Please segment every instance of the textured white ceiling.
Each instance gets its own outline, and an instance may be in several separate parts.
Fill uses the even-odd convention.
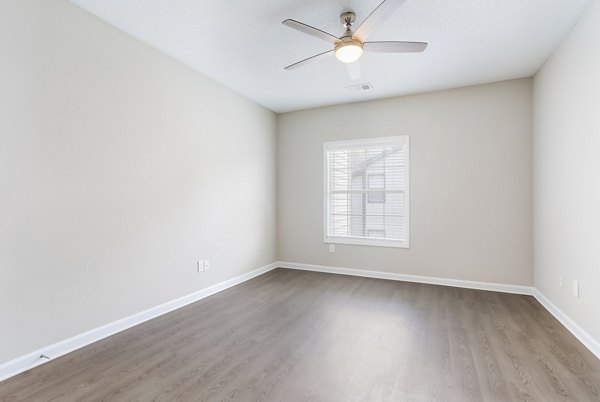
[[[366,53],[360,60],[362,79],[351,82],[345,65],[332,57],[293,71],[284,71],[284,66],[332,48],[328,43],[283,26],[281,20],[292,18],[338,35],[343,32],[338,18],[342,11],[354,10],[360,23],[382,0],[255,0],[251,1],[203,0],[71,0],[76,4],[139,39],[155,47],[239,93],[276,112],[280,112],[472,85],[533,75],[574,25],[590,0],[409,0],[370,35],[367,40],[401,40],[430,42],[425,53],[409,54]],[[373,90],[351,93],[345,87],[365,82],[372,83]]]

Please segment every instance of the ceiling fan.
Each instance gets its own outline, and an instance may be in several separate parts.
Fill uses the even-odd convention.
[[[357,16],[351,11],[341,14],[340,19],[345,30],[342,36],[338,37],[319,29],[292,19],[285,19],[281,24],[326,41],[334,45],[333,49],[310,57],[285,67],[286,70],[292,70],[322,59],[333,53],[337,59],[345,63],[352,63],[358,60],[364,52],[406,53],[413,52],[423,52],[428,44],[424,42],[386,41],[363,42],[373,29],[387,18],[407,0],[384,0],[354,31],[353,27]]]

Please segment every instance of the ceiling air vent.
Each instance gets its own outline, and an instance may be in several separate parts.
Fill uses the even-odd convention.
[[[371,83],[362,83],[364,84],[360,84],[346,87],[346,90],[349,92],[356,92],[365,91],[373,89]]]

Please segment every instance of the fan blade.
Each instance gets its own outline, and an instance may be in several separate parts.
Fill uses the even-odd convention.
[[[403,4],[407,0],[384,0],[361,24],[355,31],[355,35],[363,41],[371,32],[374,28],[387,18]]]
[[[361,68],[359,60],[351,63],[346,63],[347,71],[350,78],[350,80],[355,81],[360,79],[361,77]]]
[[[316,55],[300,61],[289,66],[285,67],[285,70],[292,70],[303,66],[319,60],[327,56],[331,53],[333,53],[333,49]]]
[[[400,53],[423,52],[427,48],[428,44],[424,42],[415,42],[393,41],[379,41],[377,42],[364,42],[363,47],[364,51],[373,52],[383,52]]]
[[[282,22],[282,24],[291,28],[307,34],[312,36],[326,41],[333,44],[337,44],[341,40],[333,35],[319,29],[311,26],[292,19],[287,19]]]

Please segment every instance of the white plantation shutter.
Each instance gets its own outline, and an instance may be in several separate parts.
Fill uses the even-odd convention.
[[[408,247],[408,167],[409,145],[407,136],[398,136],[360,140],[328,142],[324,144],[325,163],[325,242],[404,247]]]

